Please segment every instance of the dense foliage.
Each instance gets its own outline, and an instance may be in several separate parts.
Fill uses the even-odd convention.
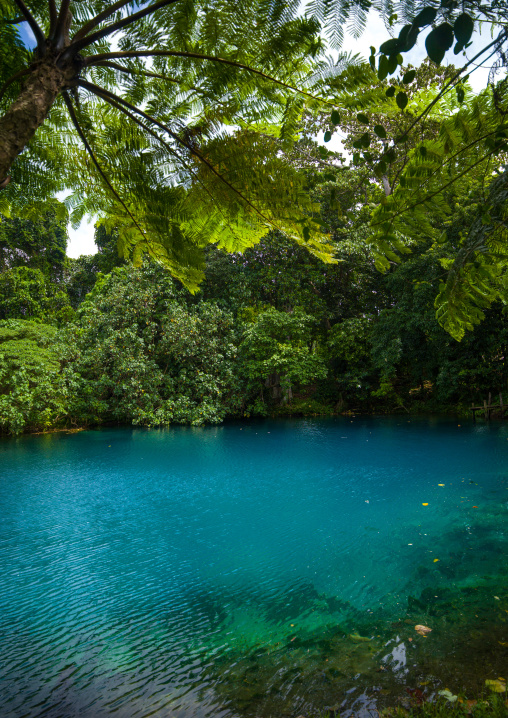
[[[394,14],[391,3],[312,0],[303,14],[299,2],[226,4],[187,0],[92,2],[41,0],[0,0],[0,49],[6,61],[0,71],[0,426],[5,432],[126,420],[141,425],[218,422],[229,416],[342,411],[402,411],[456,408],[505,388],[507,247],[508,83],[500,74],[507,66],[508,19],[504,2],[403,0]],[[382,15],[391,36],[363,62],[359,56],[324,57],[327,39],[338,46],[346,24],[358,36],[373,8]],[[66,221],[78,223],[84,215],[96,215],[97,255],[71,260],[65,257]],[[475,96],[467,79],[481,59],[492,64],[488,87]],[[473,58],[469,48],[481,21],[492,27],[492,37]],[[425,39],[427,58],[417,69],[408,64],[417,40]],[[20,41],[24,24],[36,37],[33,50]],[[327,143],[340,132],[343,152],[331,151]],[[53,199],[57,190],[71,191],[65,206]],[[440,64],[453,51],[461,67]]]
[[[271,233],[255,247],[240,254],[209,247],[202,291],[194,296],[157,264],[147,260],[140,268],[117,258],[117,234],[108,235],[101,225],[97,230],[98,254],[64,261],[55,275],[55,263],[41,264],[41,268],[8,267],[0,275],[0,283],[11,280],[13,271],[36,273],[53,289],[53,300],[42,300],[26,277],[11,294],[0,294],[0,366],[0,431],[7,432],[34,431],[114,422],[146,425],[218,423],[229,417],[306,414],[344,412],[467,411],[469,403],[506,389],[508,332],[503,305],[496,303],[487,311],[486,319],[458,343],[437,323],[433,301],[443,272],[441,261],[447,254],[447,244],[420,243],[386,274],[379,273],[364,241],[364,209],[353,209],[354,195],[343,192],[332,221],[339,263],[325,264],[280,234]],[[15,251],[16,237],[38,236],[48,219],[42,217],[39,223],[27,220],[5,225],[0,251]],[[329,198],[331,181],[318,172],[313,178],[314,190]],[[55,297],[61,297],[65,312],[55,310]]]

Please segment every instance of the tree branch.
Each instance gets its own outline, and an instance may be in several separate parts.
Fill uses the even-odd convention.
[[[22,0],[14,0],[20,11],[30,27],[36,39],[38,49],[41,55],[44,55],[46,50],[46,41],[42,30],[25,4]]]
[[[96,64],[95,67],[107,67],[127,74],[140,75],[164,80],[175,83],[180,83],[181,80],[163,75],[162,74],[154,73],[144,70],[140,70],[128,68],[117,63],[105,61]],[[196,88],[192,87],[189,89],[198,89]]]
[[[50,37],[52,37],[56,27],[58,18],[55,0],[48,0],[49,13],[50,19],[50,32],[49,30]]]
[[[104,61],[93,66],[97,67],[107,67],[128,74],[135,75],[133,76],[140,75],[146,77],[150,77],[163,80],[177,84],[183,84],[182,80],[177,78],[171,77],[157,73],[155,73],[145,70],[132,69],[113,62]],[[185,89],[190,90],[201,95],[206,95],[206,93],[198,87],[189,84]],[[224,104],[217,100],[216,100],[220,104]]]
[[[163,56],[168,57],[183,57],[211,61],[242,69],[288,89],[322,103],[335,107],[335,104],[284,82],[242,63],[214,56],[200,54],[191,52],[175,51],[153,50],[147,50],[145,51],[121,51],[86,57],[83,62],[84,66],[92,66],[107,60],[114,59],[141,57]]]
[[[115,12],[134,0],[117,0],[119,1],[110,6],[93,18],[80,28],[73,38],[73,42],[82,38],[95,27],[110,16]]]
[[[70,0],[62,0],[62,2],[53,34],[51,36],[57,50],[61,50],[64,46],[66,25],[68,13],[69,12]]]
[[[144,232],[126,205],[112,185],[110,181],[100,166],[89,144],[79,123],[71,101],[65,91],[62,96],[67,107],[72,121],[84,145],[87,152],[91,158],[96,168],[107,185],[116,198],[124,208],[144,238],[147,239]]]
[[[11,76],[4,84],[0,89],[0,102],[4,95],[5,92],[12,83],[30,73],[30,68],[26,68]]]
[[[483,54],[496,44],[501,43],[503,39],[506,39],[507,35],[506,31],[499,34],[498,38],[488,45],[478,53],[461,68],[457,72],[422,112],[404,133],[401,137],[407,137],[411,131],[430,111],[435,104],[442,98],[468,66],[469,66]]]
[[[203,189],[210,198],[212,202],[217,208],[236,241],[240,243],[238,238],[235,234],[234,230],[231,226],[229,221],[219,204],[210,191],[199,177],[196,172],[175,149],[150,127],[137,118],[135,115],[112,99],[100,94],[99,96],[106,102],[124,114],[163,145],[172,156],[176,157],[179,162],[187,169],[194,179]]]
[[[103,98],[108,97],[131,110],[159,127],[169,134],[172,138],[187,149],[190,153],[198,158],[201,162],[207,166],[216,177],[233,191],[247,205],[268,224],[277,229],[279,228],[255,206],[242,192],[237,189],[221,174],[212,165],[198,150],[187,143],[183,140],[166,125],[115,94],[92,83],[79,79],[78,85]]]
[[[80,39],[74,38],[72,43],[67,52],[75,54],[79,52],[85,47],[133,23],[154,12],[178,1],[179,0],[157,0],[159,1],[139,11],[105,27],[90,35],[83,36],[81,35]]]
[[[465,175],[470,171],[492,156],[496,150],[492,150],[487,153],[478,160],[458,174],[457,176],[453,178],[435,191],[430,193],[421,199],[406,207],[394,213],[390,219],[392,221],[403,214],[404,214],[427,202],[431,199],[440,194],[450,186]],[[384,224],[387,220],[385,220],[373,223],[369,226],[374,227]]]

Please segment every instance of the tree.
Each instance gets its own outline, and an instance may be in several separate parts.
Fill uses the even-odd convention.
[[[244,362],[246,375],[250,378],[260,391],[261,398],[264,402],[263,386],[271,390],[272,397],[276,399],[282,398],[284,403],[292,401],[294,384],[307,384],[326,376],[326,367],[322,356],[315,349],[311,340],[313,317],[304,313],[299,307],[292,313],[281,312],[270,307],[254,316],[248,312],[246,318],[251,315],[252,321],[246,323],[240,348],[240,352]]]
[[[239,403],[235,365],[236,348],[231,315],[212,304],[203,302],[189,308],[176,301],[178,293],[170,276],[153,262],[138,269],[131,266],[117,268],[110,274],[99,278],[93,290],[78,309],[76,321],[66,327],[67,342],[73,349],[70,356],[74,391],[68,411],[81,422],[94,423],[117,421],[145,425],[218,423],[229,413],[236,410]]]
[[[85,298],[88,293],[92,291],[99,274],[109,274],[115,267],[125,265],[125,260],[118,255],[118,232],[109,233],[102,224],[97,224],[95,230],[95,244],[98,251],[92,255],[82,255],[77,258],[68,258],[65,284],[71,305],[76,309]]]
[[[48,323],[60,324],[68,320],[72,313],[63,281],[67,265],[66,250],[67,242],[66,219],[67,213],[64,206],[56,201],[49,203],[45,213],[37,219],[22,219],[18,217],[1,218],[0,227],[0,319],[28,319]]]
[[[323,48],[315,20],[297,16],[298,3],[268,5],[260,0],[231,4],[198,0],[157,0],[149,4],[123,0],[109,5],[101,0],[85,4],[64,0],[57,6],[54,0],[34,0],[29,9],[22,0],[2,0],[1,52],[11,73],[0,91],[3,115],[0,119],[0,206],[39,207],[38,202],[65,188],[73,188],[71,219],[76,223],[84,214],[101,212],[119,233],[121,251],[139,263],[144,252],[163,263],[191,289],[202,279],[202,249],[211,242],[235,251],[254,243],[271,228],[277,227],[327,260],[331,252],[314,221],[301,174],[279,157],[279,141],[254,131],[253,122],[280,119],[296,97],[313,97],[305,85],[310,65]],[[32,54],[22,47],[14,29],[20,21],[28,23],[38,45]],[[223,130],[227,124],[238,127],[232,136]],[[112,37],[118,38],[119,50],[111,46]]]
[[[56,284],[47,279],[41,270],[21,266],[12,268],[0,274],[0,319],[24,319],[43,322],[50,324],[63,324],[71,318],[73,312],[69,302],[69,298],[63,287]]]
[[[27,267],[40,270],[49,281],[58,282],[62,280],[65,268],[67,241],[67,213],[65,207],[55,201],[49,203],[43,215],[36,219],[23,219],[19,217],[7,217],[1,218],[0,227],[0,272],[16,267]]]
[[[29,430],[33,431],[50,428],[67,418],[68,394],[66,378],[60,371],[63,348],[58,341],[57,331],[54,327],[23,320],[0,321],[0,432],[18,433]]]

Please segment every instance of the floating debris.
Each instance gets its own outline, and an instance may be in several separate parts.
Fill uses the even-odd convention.
[[[415,626],[415,628],[416,632],[425,637],[432,631],[432,629],[426,626],[419,624]]]

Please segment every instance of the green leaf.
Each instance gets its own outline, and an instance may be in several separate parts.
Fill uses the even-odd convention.
[[[322,146],[318,146],[318,152],[322,159],[324,159],[328,157],[329,152]]]
[[[388,70],[389,74],[393,74],[396,70],[398,66],[399,62],[399,55],[393,55],[395,56],[390,56],[388,59]]]
[[[470,41],[474,28],[474,20],[467,13],[463,13],[457,17],[453,26],[453,30],[458,44],[459,43],[463,46]]]
[[[396,102],[398,106],[401,110],[404,110],[408,103],[408,98],[406,93],[401,91],[402,92],[397,93],[396,98]]]
[[[408,70],[404,75],[402,80],[404,84],[408,84],[412,82],[415,79],[416,75],[416,70]]]
[[[308,226],[304,226],[303,231],[303,237],[306,242],[308,242],[310,239],[310,230]]]
[[[378,79],[381,81],[385,79],[388,74],[389,69],[388,66],[388,59],[386,55],[382,54],[379,60],[378,75]]]
[[[426,157],[427,153],[427,148],[423,145],[419,147],[419,151],[422,157]]]
[[[374,171],[376,175],[377,176],[381,176],[386,173],[387,167],[386,163],[382,160],[375,166]]]
[[[369,119],[367,115],[363,113],[359,113],[358,115],[357,113],[357,121],[363,124],[369,124]]]
[[[399,34],[399,39],[401,43],[401,52],[407,52],[413,48],[416,43],[419,34],[419,30],[417,26],[413,25],[407,25],[402,28]]]
[[[464,100],[465,96],[465,91],[463,86],[461,85],[457,85],[455,89],[456,89],[456,92],[457,100],[461,105]]]
[[[395,161],[396,157],[396,150],[392,147],[386,151],[384,155],[384,159],[389,163],[391,163]]]
[[[368,148],[370,145],[370,134],[367,132],[360,137],[360,141],[363,148]]]
[[[432,30],[427,37],[425,43],[429,58],[437,64],[440,64],[447,50],[452,46],[454,38],[454,34],[452,26],[448,23],[443,23]]]
[[[386,55],[390,56],[397,55],[401,48],[401,41],[397,38],[392,38],[380,45],[380,52]]]
[[[328,130],[324,133],[324,142],[328,142],[331,140],[332,136],[332,132]]]
[[[375,125],[374,127],[374,131],[377,136],[382,139],[385,139],[387,135],[386,136],[386,131],[382,125]]]
[[[338,111],[334,109],[331,114],[331,120],[332,124],[337,125],[340,123],[340,115]]]
[[[390,98],[394,97],[395,93],[395,88],[394,86],[390,86],[386,91],[385,95]]]
[[[424,27],[433,23],[437,15],[437,10],[430,7],[425,8],[414,18],[413,23],[414,26],[419,28]]]
[[[360,162],[360,154],[358,153],[354,153],[353,156],[353,164],[358,165]]]

